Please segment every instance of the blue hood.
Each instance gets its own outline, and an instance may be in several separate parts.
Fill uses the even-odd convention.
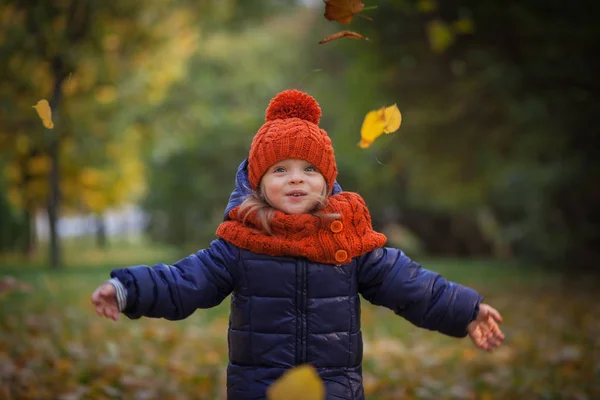
[[[244,200],[252,191],[250,183],[249,184],[247,165],[248,167],[248,159],[244,159],[238,168],[236,175],[236,183],[235,188],[231,194],[226,208],[224,214],[224,221],[229,219],[228,215],[231,210],[241,204]],[[341,193],[342,189],[336,180],[334,183],[333,194]]]

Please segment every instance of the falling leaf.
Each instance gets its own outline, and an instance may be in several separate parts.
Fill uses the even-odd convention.
[[[364,9],[364,5],[361,0],[325,0],[326,5],[324,17],[330,21],[337,21],[341,24],[345,25],[350,24],[354,16],[360,13]],[[371,20],[371,18],[360,15],[364,18]]]
[[[352,39],[363,40],[367,40],[369,39],[360,34],[355,32],[344,30],[346,31],[341,31],[326,37],[318,43],[321,44],[326,43],[340,38],[345,37]]]
[[[400,128],[402,118],[401,114],[396,104],[393,105],[386,108],[384,113],[386,122],[386,125],[384,129],[384,133],[388,134],[394,132]]]
[[[38,101],[36,105],[32,106],[35,109],[43,123],[44,127],[48,129],[53,129],[54,125],[52,121],[52,115],[50,106],[47,100],[43,99]]]
[[[396,104],[388,107],[383,107],[377,110],[371,111],[366,115],[361,128],[361,139],[359,143],[359,147],[364,148],[368,148],[374,141],[376,139],[384,133],[388,134],[397,131],[401,124],[401,114]]]
[[[290,369],[285,373],[268,388],[267,395],[267,400],[323,400],[325,397],[325,388],[323,382],[318,375],[315,369],[310,365],[306,364]]]
[[[383,134],[386,125],[385,118],[385,108],[378,109],[380,110],[370,111],[365,117],[361,129],[361,140],[359,144],[360,148],[368,148],[376,138]]]

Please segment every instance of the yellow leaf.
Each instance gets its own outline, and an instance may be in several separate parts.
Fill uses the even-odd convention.
[[[383,107],[377,110],[371,111],[366,115],[361,128],[361,139],[358,145],[362,148],[367,148],[380,136],[384,133],[388,134],[394,132],[400,128],[402,118],[401,114],[396,104],[388,107]]]
[[[386,123],[386,125],[383,131],[387,134],[394,132],[399,129],[402,119],[401,114],[396,104],[385,108],[385,113],[384,111]]]
[[[47,100],[43,99],[38,101],[36,105],[32,106],[35,109],[43,124],[47,129],[53,129],[54,125],[52,121],[52,115],[50,106]]]
[[[369,112],[365,117],[361,129],[361,140],[358,145],[362,148],[368,148],[373,142],[377,138],[383,133],[386,126],[385,113],[385,108],[382,107],[381,109]]]
[[[325,388],[323,382],[318,375],[315,369],[310,365],[301,365],[289,370],[285,373],[267,389],[267,400],[321,400],[325,399]]]

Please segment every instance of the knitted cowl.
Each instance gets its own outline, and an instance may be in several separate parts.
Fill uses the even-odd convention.
[[[342,192],[328,198],[328,204],[317,215],[309,214],[286,214],[276,210],[271,223],[272,235],[261,230],[254,211],[249,213],[243,223],[244,215],[239,214],[239,206],[230,211],[229,220],[220,224],[216,232],[217,236],[241,248],[260,254],[275,256],[293,256],[304,257],[314,262],[337,265],[348,263],[355,257],[365,254],[384,245],[386,241],[386,237],[372,229],[370,214],[361,196],[351,192]],[[326,214],[339,214],[340,218],[334,219],[327,217]]]

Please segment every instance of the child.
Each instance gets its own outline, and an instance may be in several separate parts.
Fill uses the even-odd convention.
[[[364,399],[361,368],[362,354],[359,294],[372,303],[387,307],[417,326],[457,337],[469,336],[477,347],[490,351],[499,346],[504,337],[497,324],[502,319],[496,310],[485,304],[474,290],[446,280],[438,274],[424,269],[398,249],[384,247],[386,237],[372,229],[370,214],[362,198],[355,193],[341,191],[335,180],[337,172],[333,149],[328,134],[317,126],[322,112],[313,97],[296,90],[285,90],[272,99],[266,111],[266,122],[254,137],[248,159],[240,165],[236,180],[237,186],[230,199],[224,222],[217,228],[217,238],[208,247],[172,265],[140,266],[112,271],[110,280],[101,285],[91,296],[98,315],[117,320],[120,312],[133,319],[143,316],[176,320],[185,318],[199,308],[214,307],[231,294],[230,321],[228,333],[229,355],[227,391],[229,400],[264,399],[269,385],[291,367],[306,363],[314,365],[325,384],[328,399]]]

